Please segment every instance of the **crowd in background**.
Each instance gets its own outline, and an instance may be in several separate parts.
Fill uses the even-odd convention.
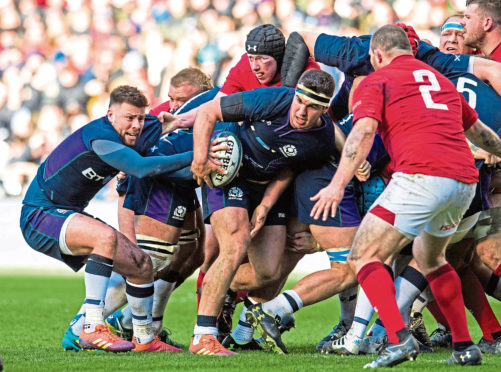
[[[0,196],[21,196],[40,163],[65,136],[93,119],[104,115],[107,108],[108,92],[118,85],[126,83],[137,86],[147,95],[152,106],[166,100],[169,80],[178,71],[185,67],[196,66],[211,75],[215,84],[222,84],[229,70],[244,52],[243,46],[246,34],[255,26],[264,23],[272,23],[280,27],[286,36],[294,30],[306,30],[348,36],[371,33],[380,26],[398,19],[414,26],[420,36],[438,45],[439,28],[446,16],[464,10],[464,0],[256,0],[0,0]],[[102,198],[113,197],[114,193],[110,191],[100,194]]]

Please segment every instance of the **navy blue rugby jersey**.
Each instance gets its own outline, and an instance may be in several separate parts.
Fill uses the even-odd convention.
[[[99,190],[118,173],[117,169],[104,162],[91,148],[92,140],[103,139],[122,144],[121,138],[115,130],[106,116],[91,122],[73,133],[57,146],[39,168],[36,176],[29,188],[23,201],[24,204],[38,206],[54,206],[71,209],[83,210]],[[148,151],[159,139],[161,132],[161,125],[156,116],[146,114],[143,130],[139,139],[132,149],[144,156]]]
[[[321,127],[310,129],[294,129],[289,122],[290,107],[295,95],[295,89],[284,87],[267,87],[238,93],[221,98],[221,108],[224,122],[244,122],[238,129],[238,135],[243,147],[243,163],[239,175],[253,180],[262,181],[271,179],[278,171],[287,166],[293,167],[317,167],[335,153],[334,134],[334,126],[329,116],[325,114],[321,116],[322,123]]]

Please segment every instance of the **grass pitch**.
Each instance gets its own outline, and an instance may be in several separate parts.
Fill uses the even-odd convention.
[[[285,334],[283,338],[290,351],[290,355],[275,355],[262,352],[243,352],[233,357],[207,357],[190,355],[186,353],[180,355],[123,353],[117,354],[94,352],[64,352],[60,343],[68,324],[80,306],[84,296],[83,276],[41,276],[17,274],[1,274],[0,280],[0,355],[4,361],[4,371],[73,371],[77,372],[90,371],[205,371],[210,370],[243,371],[358,371],[375,356],[344,357],[333,355],[322,355],[315,352],[315,345],[338,321],[339,308],[337,298],[300,310],[296,315],[296,328]],[[195,281],[186,281],[172,296],[166,311],[164,324],[171,330],[173,340],[189,345],[196,314]],[[501,371],[501,356],[484,355],[482,367],[447,366],[442,363],[451,355],[449,350],[442,349],[432,354],[420,354],[416,361],[405,363],[393,368],[399,371],[422,371],[426,369],[436,371],[469,370],[473,368],[478,371]],[[480,339],[482,333],[469,315],[470,330],[475,341]],[[425,320],[430,332],[436,325],[429,313],[425,313]],[[501,318],[501,303],[492,301],[494,312]],[[241,304],[234,315],[237,320]],[[293,285],[295,281],[289,281],[288,288]]]

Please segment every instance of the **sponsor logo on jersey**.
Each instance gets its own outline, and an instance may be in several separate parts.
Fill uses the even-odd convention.
[[[228,199],[233,200],[242,200],[243,196],[243,191],[238,187],[232,187],[228,192]]]
[[[92,180],[97,182],[105,179],[105,177],[99,175],[90,167],[82,171],[82,175],[88,179]]]
[[[173,214],[173,218],[180,220],[183,220],[186,214],[187,210],[187,208],[183,206],[177,206]]]
[[[293,157],[297,155],[297,150],[295,146],[290,144],[289,145],[285,145],[280,148],[280,152],[286,157]]]

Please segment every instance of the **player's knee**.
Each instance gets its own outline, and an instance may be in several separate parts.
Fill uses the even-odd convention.
[[[259,286],[263,286],[275,281],[279,279],[280,277],[280,271],[276,266],[274,267],[262,267],[256,268],[256,279]]]

